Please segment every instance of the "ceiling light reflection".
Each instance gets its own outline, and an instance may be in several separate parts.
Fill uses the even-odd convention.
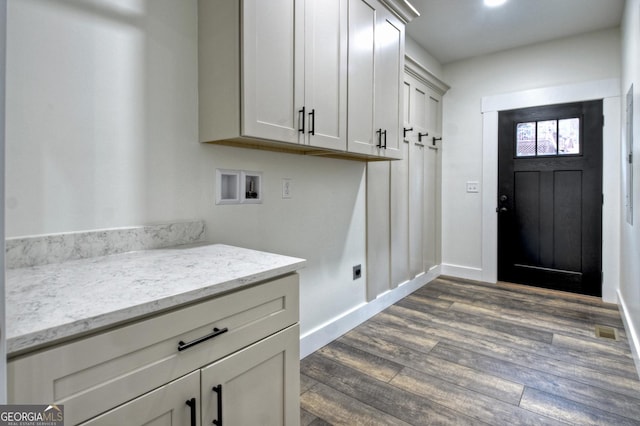
[[[484,0],[484,2],[485,6],[492,7],[496,7],[504,4],[505,2],[506,4],[506,0]]]

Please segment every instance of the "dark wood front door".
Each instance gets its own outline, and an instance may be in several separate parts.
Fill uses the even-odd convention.
[[[602,196],[602,128],[603,124],[602,100],[499,112],[498,235],[498,280],[526,284],[591,295],[601,296]]]

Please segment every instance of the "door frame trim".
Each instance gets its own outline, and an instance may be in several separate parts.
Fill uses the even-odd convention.
[[[482,197],[482,263],[481,280],[496,284],[498,259],[497,236],[498,231],[496,208],[498,181],[498,111],[556,104],[603,99],[603,113],[605,117],[605,125],[603,129],[603,190],[606,206],[603,210],[603,238],[602,257],[603,278],[602,297],[605,302],[616,303],[619,278],[620,230],[620,105],[620,79],[607,79],[575,84],[542,88],[484,97],[482,99],[483,133],[483,148]]]

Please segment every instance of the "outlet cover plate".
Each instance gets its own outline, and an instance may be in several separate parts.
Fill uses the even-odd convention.
[[[360,264],[353,266],[353,280],[355,280],[361,278],[362,274],[362,269]]]

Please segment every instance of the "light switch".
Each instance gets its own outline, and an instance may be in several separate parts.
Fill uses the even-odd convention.
[[[479,182],[477,181],[467,181],[466,186],[466,192],[469,193],[479,193]]]
[[[282,198],[284,199],[288,199],[292,198],[292,179],[287,178],[283,178],[282,181]]]

